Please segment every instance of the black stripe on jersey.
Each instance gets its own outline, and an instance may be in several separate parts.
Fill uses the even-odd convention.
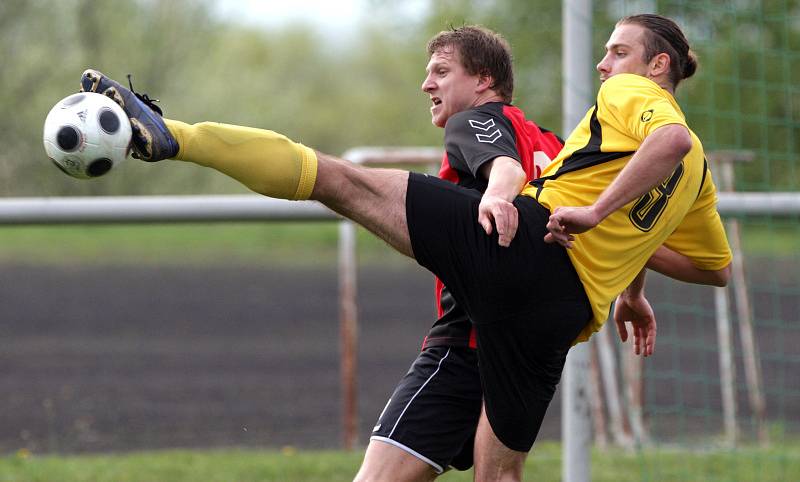
[[[574,156],[594,152],[599,152],[602,142],[602,129],[597,118],[597,112],[598,108],[596,103],[593,108],[592,114],[589,125],[590,129],[590,139],[585,147],[573,153],[570,159]],[[568,158],[565,163],[569,160]]]
[[[595,104],[592,113],[589,124],[590,130],[590,138],[586,145],[582,148],[574,152],[567,158],[563,161],[561,166],[554,174],[531,181],[530,184],[537,188],[536,195],[537,199],[546,181],[556,178],[563,174],[587,168],[624,157],[631,155],[636,151],[614,152],[601,152],[602,138],[602,129],[597,117],[597,104]]]
[[[700,186],[698,190],[697,199],[701,195],[704,184],[708,170],[708,167],[707,160],[704,156],[703,171]]]

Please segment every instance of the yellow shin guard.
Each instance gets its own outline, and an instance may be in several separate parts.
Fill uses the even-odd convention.
[[[272,131],[232,125],[208,122],[191,125],[178,121],[164,119],[167,126],[180,145],[176,159],[193,162],[200,165],[213,168],[239,181],[255,192],[271,197],[295,200],[301,200],[310,198],[316,179],[317,169],[317,157],[313,150]]]

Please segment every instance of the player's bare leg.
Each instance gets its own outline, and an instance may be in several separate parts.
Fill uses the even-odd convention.
[[[331,209],[361,225],[388,243],[402,254],[413,257],[408,230],[405,205],[408,177],[408,171],[389,169],[366,168],[317,151],[318,166],[316,182],[309,198],[321,202]]]
[[[381,481],[404,482],[426,482],[434,480],[438,475],[432,466],[404,450],[384,442],[373,440],[368,445],[364,460],[354,482],[376,482]]]
[[[176,158],[213,168],[239,181],[254,191],[269,197],[298,200],[309,199],[318,201],[335,211],[365,227],[403,254],[413,256],[407,227],[405,205],[408,177],[408,172],[399,170],[368,168],[311,149],[280,134],[267,130],[208,122],[191,125],[172,120],[164,120],[181,147]]]
[[[522,480],[523,469],[527,453],[513,450],[505,446],[496,436],[489,423],[484,407],[481,413],[476,434],[474,450],[474,481],[479,482],[516,482]]]

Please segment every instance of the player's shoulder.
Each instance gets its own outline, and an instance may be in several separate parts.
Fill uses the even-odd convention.
[[[479,129],[484,128],[493,127],[497,121],[502,119],[503,113],[503,103],[492,102],[464,110],[452,115],[447,121],[445,126],[445,130],[459,130],[465,128]]]

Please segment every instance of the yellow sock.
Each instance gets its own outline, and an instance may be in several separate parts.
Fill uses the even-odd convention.
[[[178,142],[180,148],[176,159],[192,162],[215,169],[239,181],[252,190],[270,197],[297,200],[309,199],[316,181],[317,167],[317,157],[313,150],[272,131],[232,125],[208,122],[191,125],[178,121],[164,119],[168,128]]]

